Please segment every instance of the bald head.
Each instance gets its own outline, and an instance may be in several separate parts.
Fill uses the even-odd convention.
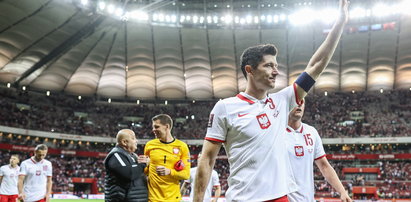
[[[118,144],[122,142],[121,141],[124,139],[128,139],[130,136],[134,136],[135,135],[133,131],[129,129],[123,129],[121,130],[117,133],[116,140]]]
[[[117,144],[127,151],[131,152],[130,153],[135,151],[137,148],[137,140],[133,131],[129,129],[121,129],[117,134],[116,138]]]

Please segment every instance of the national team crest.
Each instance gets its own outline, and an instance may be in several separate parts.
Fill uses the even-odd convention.
[[[266,129],[270,127],[271,125],[270,121],[266,113],[262,114],[261,114],[257,116],[256,117],[258,121],[261,128],[262,129]]]
[[[48,170],[48,166],[46,165],[43,166],[43,171],[47,171]]]
[[[179,148],[173,148],[173,152],[174,154],[178,154],[180,150]]]
[[[295,155],[298,156],[304,156],[304,151],[303,146],[294,146],[295,151]]]

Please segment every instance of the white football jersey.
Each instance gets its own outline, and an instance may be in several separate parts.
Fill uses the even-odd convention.
[[[9,165],[5,165],[0,168],[0,176],[2,176],[3,177],[0,188],[0,194],[3,195],[14,195],[18,194],[18,190],[17,186],[19,171],[19,166],[17,166],[14,168],[13,168]]]
[[[227,155],[230,166],[230,175],[228,179],[228,183],[229,187],[225,195],[228,201],[262,201],[276,199],[296,190],[297,189],[291,169],[290,161],[286,149],[284,129],[287,127],[288,115],[291,109],[297,106],[295,85],[286,88],[276,93],[270,94],[265,98],[261,100],[256,99],[245,93],[241,93],[236,96],[219,101],[214,107],[210,115],[206,137],[205,140],[223,142]]]
[[[39,162],[37,162],[31,158],[26,160],[21,163],[20,167],[20,171],[19,175],[25,175],[24,185],[23,189],[26,196],[26,201],[30,202],[31,201],[37,201],[44,198],[46,194],[47,189],[46,184],[47,186],[47,177],[52,175],[52,166],[51,162],[45,159]]]
[[[211,178],[207,187],[204,197],[204,202],[209,202],[213,199],[212,192],[214,186],[219,186],[220,184],[218,174],[214,169],[212,172]],[[191,187],[190,197],[190,201],[193,201],[194,193],[195,179],[197,168],[198,167],[195,167],[190,169],[190,177],[188,180],[184,180],[189,183],[190,183]]]
[[[326,156],[322,143],[321,139],[316,129],[309,125],[302,123],[301,127],[296,130],[288,126],[286,130],[287,136],[287,148],[291,163],[293,172],[298,186],[298,191],[289,194],[288,197],[290,202],[301,202],[299,201],[315,202],[314,197],[314,174],[313,165],[315,160],[322,158]]]

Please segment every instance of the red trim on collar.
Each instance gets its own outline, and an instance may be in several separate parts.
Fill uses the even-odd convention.
[[[301,133],[303,132],[303,126],[301,126],[300,134]]]
[[[240,94],[237,94],[237,96],[238,98],[251,104],[254,104],[255,102],[244,96]]]
[[[286,128],[287,132],[293,132],[288,128]]]

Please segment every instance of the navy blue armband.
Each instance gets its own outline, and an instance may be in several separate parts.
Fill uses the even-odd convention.
[[[304,72],[297,78],[298,79],[294,82],[306,92],[308,92],[315,83],[315,81],[308,73]]]

